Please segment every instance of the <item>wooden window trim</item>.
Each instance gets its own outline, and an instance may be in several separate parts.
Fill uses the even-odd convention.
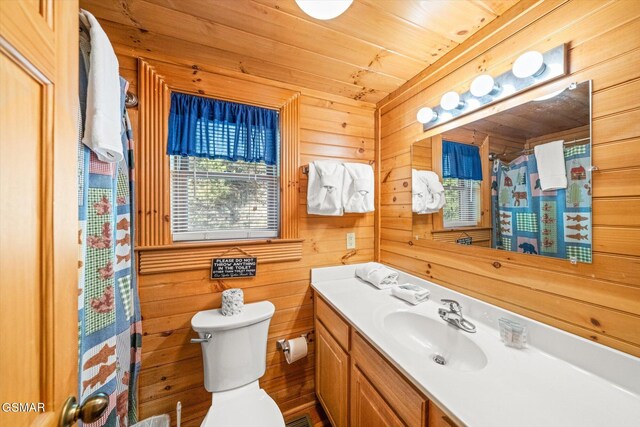
[[[251,249],[258,255],[258,262],[277,262],[301,259],[302,241],[298,235],[298,183],[297,171],[299,160],[299,92],[249,81],[192,68],[138,58],[139,131],[135,167],[136,180],[137,232],[136,248],[139,252],[140,272],[174,271],[207,267],[211,257],[206,265],[200,257],[214,255],[225,248],[241,246]],[[170,105],[170,93],[175,91],[280,110],[281,147],[280,206],[280,234],[278,239],[238,240],[185,243],[173,241],[171,233],[170,169],[166,151]],[[182,256],[189,254],[194,255],[185,263],[185,257],[175,258],[176,251]]]

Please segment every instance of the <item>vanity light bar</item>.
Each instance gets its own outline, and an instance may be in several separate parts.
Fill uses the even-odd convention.
[[[566,44],[562,44],[542,54],[535,51],[529,51],[522,54],[515,61],[512,69],[494,78],[486,74],[478,76],[473,80],[470,90],[462,94],[454,92],[448,92],[443,95],[441,104],[430,108],[426,107],[421,108],[417,117],[419,122],[423,123],[423,132],[486,106],[508,98],[514,95],[567,74],[568,72],[567,49]]]

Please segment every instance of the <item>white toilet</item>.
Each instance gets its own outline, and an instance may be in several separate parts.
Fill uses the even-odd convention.
[[[206,334],[211,334],[209,341],[202,344],[204,367],[204,386],[212,394],[212,405],[200,427],[232,427],[245,426],[268,427],[285,427],[284,419],[277,405],[259,385],[259,378],[264,375],[266,367],[266,347],[269,323],[276,309],[271,302],[264,301],[245,305],[241,314],[233,316],[223,316],[218,309],[198,312],[191,320],[192,327],[202,338],[206,338]]]

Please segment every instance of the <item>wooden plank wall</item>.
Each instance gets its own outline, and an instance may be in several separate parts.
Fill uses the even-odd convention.
[[[539,3],[523,0],[520,14],[510,16],[511,22],[499,22],[469,40],[379,104],[381,135],[379,143],[381,162],[381,202],[379,240],[381,261],[412,272],[459,291],[636,356],[640,355],[640,96],[640,1],[615,1],[549,0]],[[415,118],[417,110],[424,105],[433,105],[448,88],[458,87],[483,71],[505,67],[525,50],[534,49],[544,51],[561,43],[569,43],[570,76],[547,86],[546,90],[562,87],[573,81],[593,80],[593,162],[599,169],[593,176],[593,224],[594,264],[569,265],[568,261],[509,253],[497,253],[490,249],[467,247],[430,241],[411,242],[411,187],[402,184],[410,181],[410,151],[412,143],[481,117],[481,113],[425,133]]]
[[[294,365],[287,365],[281,353],[276,351],[275,339],[295,336],[313,330],[313,305],[310,287],[310,268],[373,260],[374,214],[348,214],[342,217],[327,217],[309,216],[306,212],[306,175],[301,174],[301,166],[315,159],[336,159],[342,161],[368,162],[374,160],[374,105],[300,88],[299,160],[294,174],[300,181],[299,204],[299,237],[304,239],[302,260],[293,262],[283,262],[260,265],[257,278],[213,281],[208,278],[208,269],[180,272],[140,275],[138,280],[143,320],[143,351],[139,398],[140,417],[147,417],[161,413],[170,413],[173,420],[176,401],[181,400],[183,405],[183,426],[199,426],[211,403],[211,395],[204,389],[200,346],[188,344],[193,335],[189,320],[199,310],[219,307],[222,290],[233,287],[243,288],[246,302],[271,300],[277,309],[270,325],[266,373],[260,384],[274,399],[286,415],[315,403],[314,384],[314,345],[310,345],[310,356]],[[131,90],[137,92],[137,62],[128,49],[116,46],[123,76],[132,83]],[[346,232],[356,232],[357,249],[346,251]],[[136,109],[130,109],[130,114],[135,130],[140,126]]]

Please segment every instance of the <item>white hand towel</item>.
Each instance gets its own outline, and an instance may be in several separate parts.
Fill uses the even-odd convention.
[[[346,212],[362,213],[375,211],[374,200],[374,174],[373,169],[369,164],[355,163],[344,163],[345,171],[342,192],[342,200],[345,213]]]
[[[426,301],[431,291],[409,283],[396,286],[391,289],[391,294],[399,298],[412,304],[416,305],[421,302]]]
[[[534,149],[538,170],[539,178],[542,191],[546,191],[567,188],[566,170],[564,154],[564,141],[560,140],[544,144],[535,146]]]
[[[109,40],[96,19],[91,13],[81,9],[80,14],[81,23],[85,26],[89,33],[90,39],[90,63],[88,73],[87,102],[84,136],[82,142],[94,152],[101,161],[110,162],[117,162],[123,159],[123,150],[120,136],[121,132],[120,90],[119,65],[115,54]]]
[[[412,211],[419,214],[435,213],[441,209],[445,203],[444,188],[440,182],[437,174],[431,171],[424,171],[412,170]]]
[[[338,162],[324,160],[311,162],[309,166],[307,197],[307,212],[310,214],[335,216],[339,216],[343,215],[342,197],[342,192],[344,169],[343,165]]]
[[[361,265],[356,268],[356,276],[365,281],[370,283],[379,289],[385,289],[397,285],[398,274],[395,270],[390,269],[383,265],[375,262],[371,262]]]

